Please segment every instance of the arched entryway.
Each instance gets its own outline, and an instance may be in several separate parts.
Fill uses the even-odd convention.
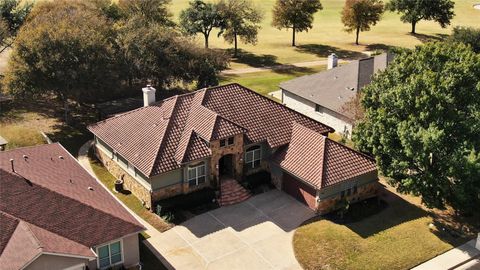
[[[235,176],[234,165],[234,155],[232,154],[228,154],[223,156],[222,156],[219,161],[219,173],[220,179],[225,178],[232,178]]]

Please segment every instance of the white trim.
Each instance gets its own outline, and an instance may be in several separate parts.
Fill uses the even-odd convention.
[[[24,269],[30,265],[32,263],[44,253],[42,252],[39,253],[30,260],[23,265],[20,269]]]
[[[199,183],[199,178],[204,177],[204,182],[205,183],[207,179],[206,178],[207,173],[206,168],[207,168],[206,163],[207,162],[203,162],[196,165],[188,166],[187,167],[187,182],[189,185],[190,188],[190,182],[194,180],[195,180],[195,185],[191,185],[193,186],[197,186],[203,183]],[[195,176],[194,178],[190,178],[190,170],[195,170]],[[204,171],[203,175],[201,175],[200,176],[199,171],[202,166]]]
[[[97,256],[97,268],[100,269],[106,269],[111,267],[117,265],[123,264],[124,260],[124,251],[123,238],[121,238],[99,245],[98,244],[95,248]],[[101,266],[100,268],[100,259],[98,249],[105,246],[107,246],[109,251],[109,258],[110,264],[107,266],[102,268]],[[110,249],[110,245],[117,242],[121,243],[120,244],[120,251],[121,259],[119,262],[112,264],[111,263],[111,259],[112,255]]]
[[[61,253],[43,252],[42,253],[42,254],[47,255],[57,256],[66,257],[77,258],[82,259],[86,259],[91,260],[89,259],[94,259],[97,257],[91,257],[79,255],[69,254]]]
[[[78,270],[81,266],[83,270],[84,268],[85,270],[86,265],[85,263],[81,263],[64,269],[62,270]]]

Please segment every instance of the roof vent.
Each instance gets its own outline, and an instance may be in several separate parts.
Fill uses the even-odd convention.
[[[14,163],[14,159],[10,159],[11,167],[12,172],[15,172]]]
[[[93,191],[94,190],[93,187],[89,186],[88,189],[89,190]]]
[[[60,155],[58,158],[62,160],[64,159],[64,157]]]
[[[28,158],[28,156],[27,155],[23,155],[24,160],[26,161]]]

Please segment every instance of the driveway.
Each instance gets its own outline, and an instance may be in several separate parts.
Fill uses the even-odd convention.
[[[292,239],[294,231],[303,221],[314,216],[313,211],[283,192],[277,190],[273,190],[268,192],[255,196],[244,202],[232,206],[222,207],[195,217],[173,228],[166,232],[146,240],[146,244],[154,247],[164,259],[165,265],[172,269],[226,269],[230,270],[239,269],[301,269],[294,256],[292,244]]]

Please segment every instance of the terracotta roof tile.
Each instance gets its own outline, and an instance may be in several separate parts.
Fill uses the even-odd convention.
[[[182,162],[188,159],[208,154],[205,150],[200,148],[188,149],[189,145],[200,147],[200,143],[189,144],[193,130],[198,137],[208,142],[242,133],[246,134],[248,142],[255,142],[266,141],[273,147],[289,143],[292,123],[296,121],[321,133],[333,132],[333,129],[291,110],[286,107],[237,84],[232,84],[212,88],[199,90],[193,93],[182,95],[112,118],[103,121],[89,126],[89,130],[129,161],[139,170],[147,176],[151,176],[180,168]],[[153,123],[158,123],[158,128],[152,128]],[[192,156],[185,159],[187,151]],[[155,153],[157,157],[151,162]]]
[[[292,139],[290,144],[278,150],[271,159],[287,171],[304,180],[313,186],[319,189],[339,183],[367,173],[376,172],[376,168],[374,160],[363,154],[331,140],[321,134],[301,125],[296,123],[293,128],[292,133]]]

